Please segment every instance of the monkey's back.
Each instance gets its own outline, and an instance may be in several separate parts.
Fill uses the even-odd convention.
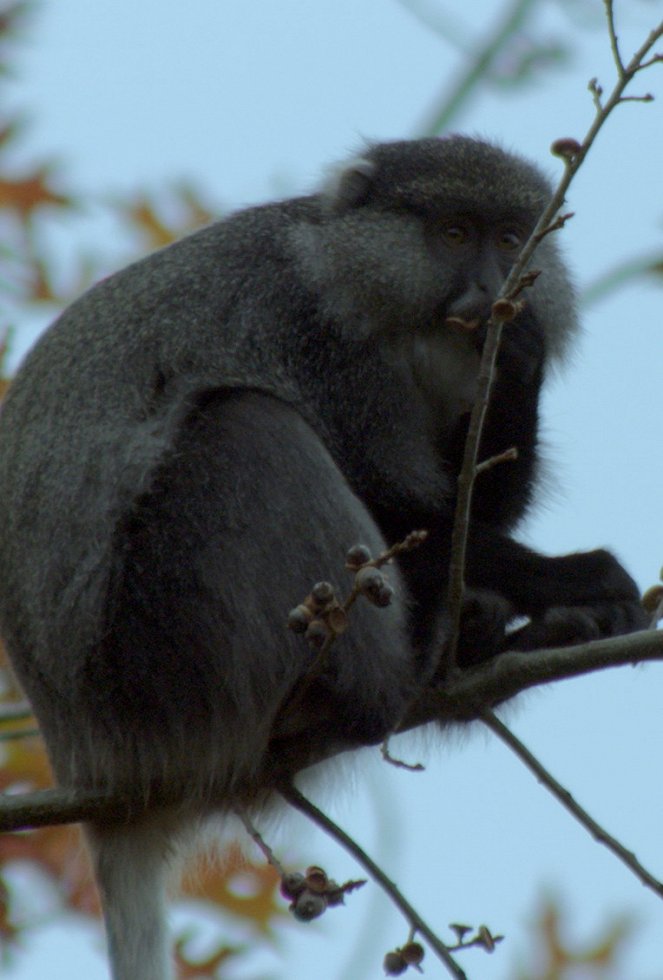
[[[40,718],[60,780],[91,785],[127,782],[141,792],[178,783],[191,764],[191,740],[195,740],[197,775],[189,787],[191,796],[224,793],[235,774],[259,765],[279,696],[288,692],[307,661],[306,644],[282,628],[288,611],[325,572],[324,555],[338,538],[338,560],[351,542],[366,539],[367,514],[304,419],[315,415],[291,365],[299,331],[317,359],[324,344],[306,292],[293,274],[288,235],[290,224],[309,219],[316,208],[303,200],[243,212],[160,251],[100,283],[69,308],[33,348],[14,381],[0,416],[0,627],[21,680]],[[401,669],[408,675],[400,612],[383,613],[377,627],[371,611],[361,611],[351,644],[363,659],[367,704],[360,712],[361,694],[348,699],[345,729],[351,731],[355,714],[371,729],[371,701],[386,674],[399,702],[408,686],[392,683]],[[169,516],[156,505],[150,518],[162,542],[141,552],[137,513],[154,488],[176,494]],[[274,396],[260,433],[250,421],[252,406],[232,400],[233,391]],[[188,445],[199,429],[188,421],[209,395],[214,405],[209,423],[214,443]],[[253,529],[269,513],[284,554]],[[57,732],[66,717],[81,730],[77,741]],[[307,473],[294,480],[283,479],[308,457]],[[368,541],[378,552],[383,544],[377,530],[368,533]],[[246,424],[254,429],[246,449],[239,447]],[[274,595],[269,591],[276,567],[281,580]],[[381,635],[387,621],[392,625],[390,640]],[[124,564],[138,570],[129,583]],[[345,685],[342,669],[335,682],[342,691]],[[199,467],[199,487],[189,453]],[[119,603],[131,610],[124,622]],[[240,741],[250,726],[254,737]],[[142,574],[153,563],[155,576]]]
[[[250,230],[237,234],[237,218],[213,226],[139,262],[101,282],[72,305],[39,340],[16,376],[0,415],[0,551],[5,601],[39,609],[25,630],[37,629],[36,623],[66,622],[79,602],[96,602],[102,589],[109,543],[98,530],[101,524],[110,529],[136,496],[148,488],[151,476],[190,405],[191,394],[206,387],[235,386],[280,389],[279,368],[267,320],[270,304],[268,296],[253,295],[252,304],[263,309],[259,324],[234,315],[236,304],[247,306],[243,294],[255,292],[261,247]],[[266,263],[272,262],[268,220],[260,219]],[[56,577],[43,571],[44,558],[61,569]],[[281,392],[286,398],[292,387],[284,379]],[[250,211],[239,218],[250,227]],[[85,611],[94,620],[93,608]]]
[[[279,370],[271,343],[266,311],[257,324],[233,315],[236,303],[247,309],[245,293],[252,294],[251,304],[269,310],[269,298],[256,292],[256,267],[274,261],[268,209],[260,209],[261,241],[255,239],[252,211],[206,229],[111,276],[76,301],[40,339],[20,369],[0,413],[0,626],[22,679],[33,698],[66,698],[75,677],[53,666],[60,657],[74,675],[102,629],[115,530],[136,499],[149,490],[157,468],[171,448],[197,391],[235,385],[278,390]],[[283,211],[280,207],[275,229],[283,226]],[[284,382],[281,393],[286,398],[290,387]]]

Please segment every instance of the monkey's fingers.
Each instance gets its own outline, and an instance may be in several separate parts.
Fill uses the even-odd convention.
[[[571,645],[597,639],[630,633],[647,627],[647,615],[638,600],[624,600],[617,602],[602,602],[589,606],[553,607],[508,637],[507,648],[514,650],[533,650],[548,647]]]
[[[505,598],[497,593],[487,590],[468,589],[464,597],[461,615],[460,632],[457,649],[457,666],[462,667],[469,667],[487,660],[504,650],[507,625],[513,614],[512,606]]]

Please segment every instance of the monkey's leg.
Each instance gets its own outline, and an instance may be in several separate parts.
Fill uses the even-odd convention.
[[[255,392],[211,392],[201,393],[146,493],[136,500],[116,530],[113,572],[109,580],[107,614],[99,641],[69,685],[81,748],[74,780],[143,799],[166,796],[178,807],[180,826],[156,816],[142,825],[91,829],[90,839],[104,906],[115,980],[161,980],[168,975],[163,894],[167,850],[180,831],[203,815],[255,798],[270,777],[264,762],[272,734],[283,729],[306,750],[312,743],[357,745],[380,740],[398,721],[415,686],[415,658],[408,641],[397,569],[389,574],[398,594],[390,607],[380,610],[362,599],[353,609],[349,630],[338,637],[322,670],[291,719],[287,715],[288,696],[316,659],[305,639],[285,628],[289,610],[303,600],[316,582],[329,577],[345,595],[353,584],[343,565],[347,547],[362,541],[377,555],[386,544],[364,505],[355,496],[316,433],[289,405]],[[58,746],[59,780],[71,783],[67,746]],[[314,760],[303,750],[302,765]]]

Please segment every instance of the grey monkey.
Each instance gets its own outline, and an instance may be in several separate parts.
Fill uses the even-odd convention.
[[[456,137],[376,144],[343,168],[316,194],[242,211],[112,275],[75,302],[34,346],[12,385],[0,418],[0,628],[16,670],[39,720],[57,778],[65,786],[100,789],[148,803],[147,814],[123,824],[87,828],[103,901],[114,980],[165,980],[169,975],[163,892],[166,854],[181,833],[209,814],[258,799],[275,766],[274,738],[285,731],[292,743],[349,746],[376,743],[392,729],[418,687],[444,681],[448,566],[455,486],[491,303],[552,192],[534,166],[486,142]],[[537,554],[510,537],[536,490],[539,394],[550,364],[561,360],[577,329],[573,286],[550,235],[535,253],[540,275],[517,319],[506,327],[481,448],[484,459],[516,445],[519,459],[484,472],[476,486],[468,546],[467,599],[459,645],[459,665],[470,666],[511,647],[524,650],[627,632],[645,625],[634,582],[606,550],[552,557]],[[360,541],[376,553],[420,527],[430,532],[425,544],[400,559],[391,574],[397,597],[387,610],[359,604],[351,627],[285,727],[280,708],[306,674],[311,655],[301,638],[283,629],[287,614],[320,578],[338,577],[346,547]],[[507,624],[518,613],[530,619],[507,638]]]

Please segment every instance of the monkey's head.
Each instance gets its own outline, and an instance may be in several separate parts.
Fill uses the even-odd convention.
[[[468,321],[487,320],[495,297],[552,194],[549,182],[534,165],[489,143],[467,137],[453,136],[376,144],[338,170],[319,195],[313,196],[314,219],[292,234],[306,280],[321,299],[322,312],[365,334],[373,329],[402,330],[441,330],[450,316]],[[528,310],[545,330],[547,351],[554,356],[562,354],[576,326],[573,288],[552,236],[547,236],[538,248],[530,266],[543,272],[525,297]]]

